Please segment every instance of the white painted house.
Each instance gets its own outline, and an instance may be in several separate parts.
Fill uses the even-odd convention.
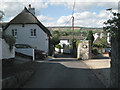
[[[94,33],[96,34],[93,34],[94,38],[94,41],[97,40],[98,36],[99,37],[98,33]]]
[[[51,34],[49,30],[36,18],[35,13],[35,9],[30,7],[32,6],[30,4],[28,9],[25,7],[23,11],[20,13],[7,24],[4,30],[5,30],[6,34],[13,35],[16,39],[16,44],[28,44],[32,46],[33,47],[34,47],[39,50],[43,50],[47,52],[49,52],[49,41]]]

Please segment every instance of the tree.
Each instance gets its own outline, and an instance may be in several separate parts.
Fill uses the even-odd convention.
[[[112,12],[113,16],[113,18],[108,20],[105,22],[103,23],[107,26],[103,27],[103,31],[104,29],[105,31],[110,33],[112,37],[114,37],[118,36],[119,33],[118,32],[120,29],[120,13],[116,13]]]
[[[60,41],[59,36],[58,35],[54,35],[53,37],[52,35],[51,42],[53,46],[54,44],[54,46],[58,44]]]
[[[3,11],[0,11],[0,21],[1,21],[4,15],[5,15]]]
[[[60,35],[59,31],[54,31],[51,39],[51,44],[55,46],[56,45],[60,42],[60,38],[59,40]]]
[[[58,34],[56,35],[60,35],[59,31],[53,31],[53,35]]]
[[[86,39],[87,40],[91,40],[91,46],[92,46],[94,39],[93,32],[91,31],[90,30]]]
[[[3,32],[0,32],[2,35],[2,39],[6,40],[5,41],[9,46],[9,50],[11,51],[13,49],[13,45],[14,46],[16,41],[14,37],[10,35],[6,35],[5,31],[1,31]],[[4,15],[5,15],[3,11],[0,11],[0,21],[1,21]]]

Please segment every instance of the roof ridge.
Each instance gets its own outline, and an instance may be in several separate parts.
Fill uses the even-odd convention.
[[[49,30],[39,21],[35,15],[34,15],[25,7],[20,13],[11,20],[5,28],[5,29],[11,24],[36,24],[46,33],[50,36],[51,36],[51,34]]]

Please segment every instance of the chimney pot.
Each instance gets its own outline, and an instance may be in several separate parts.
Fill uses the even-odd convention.
[[[31,4],[29,4],[29,8],[31,8]]]

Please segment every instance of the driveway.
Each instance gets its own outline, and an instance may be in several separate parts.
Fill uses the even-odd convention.
[[[34,76],[29,79],[23,86],[20,87],[22,88],[105,88],[104,84],[99,80],[93,72],[93,70],[92,70],[82,61],[77,60],[74,58],[69,57],[71,58],[65,58],[61,57],[63,58],[56,58],[52,60],[48,61],[50,60],[36,61],[33,65],[36,70],[37,70]]]

